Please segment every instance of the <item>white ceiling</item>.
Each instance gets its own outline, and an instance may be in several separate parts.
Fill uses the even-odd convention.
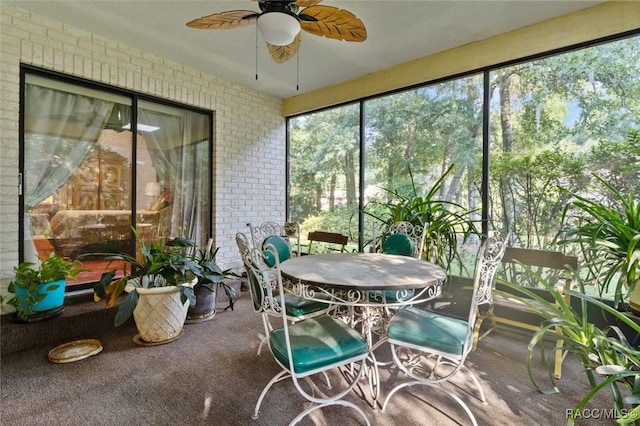
[[[596,0],[572,0],[568,1],[546,0],[529,1],[513,0],[491,1],[476,0],[460,1],[357,0],[345,1],[324,0],[322,4],[350,10],[363,21],[369,37],[362,43],[352,43],[323,38],[304,33],[299,54],[299,90],[296,89],[297,65],[296,57],[283,64],[275,64],[269,55],[263,41],[259,38],[257,53],[258,80],[256,80],[256,26],[223,30],[204,30],[188,28],[185,24],[191,20],[214,13],[238,9],[259,11],[257,1],[190,1],[186,0],[102,1],[91,0],[77,1],[7,1],[1,2],[57,20],[79,29],[147,51],[187,66],[280,98],[285,98],[364,75],[445,50],[602,3]]]

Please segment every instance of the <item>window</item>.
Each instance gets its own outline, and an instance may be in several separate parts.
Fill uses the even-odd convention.
[[[291,186],[289,206],[290,210],[290,220],[301,223],[301,236],[303,245],[308,232],[319,230],[340,233],[344,235],[354,235],[350,229],[352,216],[356,219],[356,237],[350,239],[350,249],[357,248],[357,217],[359,197],[359,160],[360,156],[359,139],[359,105],[354,104],[312,114],[290,121],[291,131],[290,142]]]
[[[592,173],[602,176],[624,194],[640,194],[640,188],[640,37],[635,36],[504,67],[361,101],[361,108],[351,105],[290,118],[290,217],[308,227],[323,229],[350,229],[353,240],[360,239],[360,250],[375,232],[374,220],[366,211],[372,200],[384,200],[391,192],[424,194],[446,173],[438,194],[440,200],[454,203],[474,213],[473,219],[483,219],[483,231],[511,231],[513,245],[526,248],[553,249],[553,239],[559,229],[562,211],[570,196],[558,186],[610,203],[609,195],[597,190]],[[362,139],[362,159],[353,181],[363,182],[359,200],[346,199],[347,210],[322,208],[336,205],[331,200],[331,176],[336,164],[344,168],[347,153],[354,150],[358,139]],[[308,195],[309,208],[303,208],[304,194]],[[363,129],[357,126],[361,114]],[[482,193],[485,181],[488,191]],[[362,209],[354,211],[359,202]]]
[[[378,207],[390,199],[397,200],[397,193],[406,200],[415,195],[425,198],[441,177],[446,174],[432,200],[447,202],[450,209],[462,208],[466,211],[475,211],[469,219],[479,219],[482,154],[482,75],[474,75],[469,77],[447,81],[366,101],[364,106],[366,139],[365,150],[365,198],[364,211],[370,214],[364,214],[365,230],[376,229],[377,218],[389,213]]]
[[[211,190],[212,114],[142,98],[138,95],[93,87],[88,83],[51,76],[32,70],[24,73],[23,166],[23,257],[28,262],[52,252],[73,259],[83,256],[83,266],[89,270],[68,284],[71,289],[96,281],[105,267],[104,254],[133,251],[136,247],[132,226],[145,243],[179,236],[192,239],[201,246],[211,236]]]
[[[640,37],[635,37],[499,69],[491,72],[490,131],[491,156],[490,165],[490,215],[492,229],[510,229],[516,240],[515,245],[522,247],[549,249],[559,228],[562,211],[570,196],[558,187],[601,200],[605,204],[610,203],[610,194],[596,192],[600,186],[594,184],[594,173],[612,182],[623,194],[640,194],[640,145],[630,136],[640,128]]]

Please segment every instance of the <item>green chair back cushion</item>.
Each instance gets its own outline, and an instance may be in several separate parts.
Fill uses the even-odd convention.
[[[274,235],[266,237],[263,243],[263,247],[265,258],[265,263],[270,267],[275,267],[275,258],[273,253],[269,250],[267,250],[267,246],[270,244],[274,246],[278,254],[279,262],[283,262],[290,258],[290,248],[286,240],[280,236]]]
[[[385,240],[383,248],[383,253],[388,254],[392,254],[406,256],[413,256],[413,244],[410,238],[405,234],[392,234]]]
[[[250,293],[251,293],[254,309],[258,312],[262,311],[262,305],[265,295],[261,285],[251,268],[245,267],[247,274],[249,283],[251,287]]]
[[[329,308],[329,304],[302,298],[290,293],[285,293],[285,302],[286,312],[288,316],[301,317]]]

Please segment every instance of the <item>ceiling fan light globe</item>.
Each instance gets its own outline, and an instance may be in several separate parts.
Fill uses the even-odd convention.
[[[291,44],[300,31],[300,24],[297,18],[284,12],[275,11],[262,13],[257,20],[257,25],[266,42],[279,46],[285,46]]]

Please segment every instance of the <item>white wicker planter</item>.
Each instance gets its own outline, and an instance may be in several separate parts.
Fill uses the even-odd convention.
[[[179,336],[185,321],[190,301],[185,301],[184,305],[180,301],[180,292],[178,287],[159,287],[157,288],[137,288],[136,290],[139,296],[139,300],[133,312],[134,319],[141,338],[144,342],[151,343],[157,343],[172,340]]]

